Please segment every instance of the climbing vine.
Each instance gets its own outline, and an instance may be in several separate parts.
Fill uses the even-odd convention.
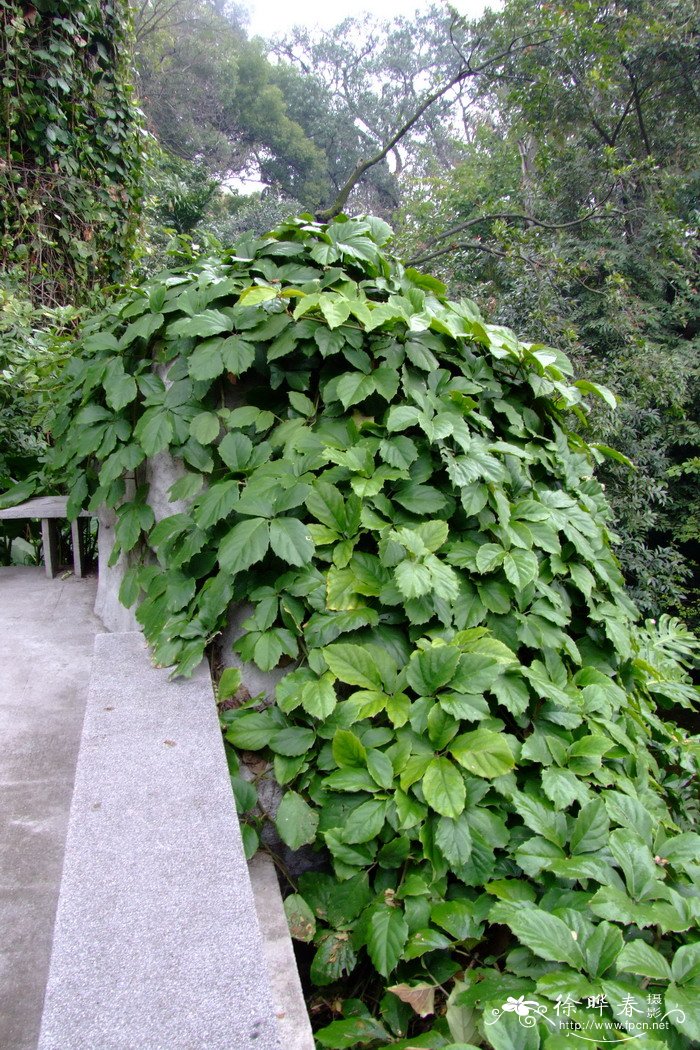
[[[91,288],[123,279],[135,240],[140,187],[143,134],[129,81],[130,25],[127,0],[0,0],[0,124],[2,128],[2,151],[0,155],[0,261],[5,272],[19,280],[37,306],[85,299]]]
[[[439,281],[397,264],[385,251],[391,230],[378,219],[344,219],[323,226],[304,216],[210,258],[189,259],[132,291],[91,322],[69,366],[53,421],[53,477],[69,480],[71,510],[107,503],[117,514],[115,554],[132,558],[120,594],[136,611],[157,662],[189,675],[223,628],[232,602],[251,606],[236,652],[265,671],[287,666],[270,707],[237,691],[239,676],[229,669],[220,683],[226,739],[239,752],[261,752],[285,791],[275,820],[289,848],[314,847],[326,869],[303,874],[286,904],[293,934],[314,945],[311,979],[336,1002],[358,971],[365,977],[316,1037],[322,1047],[384,1046],[559,1050],[568,1036],[562,1024],[585,1023],[590,1047],[629,1035],[653,993],[663,1021],[643,1045],[678,1048],[700,1038],[700,837],[695,831],[698,745],[660,713],[697,702],[688,674],[698,645],[676,620],[639,625],[611,549],[605,496],[594,476],[596,461],[615,452],[574,435],[567,420],[585,423],[588,394],[614,402],[609,391],[573,377],[565,356],[546,346],[522,343],[506,328],[484,323],[472,302],[451,303]],[[182,469],[170,492],[176,512],[156,522],[143,470],[148,460],[168,451]],[[250,852],[257,846],[254,787],[239,776],[233,756],[234,787]]]

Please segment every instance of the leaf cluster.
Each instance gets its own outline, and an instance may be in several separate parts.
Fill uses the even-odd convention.
[[[361,1004],[317,1034],[321,1046],[442,1046],[488,1039],[494,1048],[560,1046],[551,1028],[516,1029],[483,1023],[511,994],[553,1004],[570,993],[582,1018],[587,997],[605,997],[600,1017],[622,1038],[625,995],[646,997],[648,985],[664,998],[672,1023],[658,1047],[698,1038],[698,848],[688,787],[697,771],[698,745],[658,716],[658,706],[696,702],[686,669],[694,647],[677,624],[640,630],[609,543],[607,505],[593,467],[610,449],[589,447],[569,429],[569,418],[585,419],[587,394],[613,400],[606,389],[574,378],[563,354],[483,321],[473,303],[449,301],[441,282],[401,266],[385,252],[390,229],[378,219],[339,219],[325,227],[302,215],[268,234],[149,280],[91,322],[68,369],[51,428],[57,446],[49,469],[69,482],[71,507],[110,505],[117,511],[115,552],[132,556],[120,597],[135,610],[158,663],[189,675],[226,622],[231,603],[251,606],[236,652],[265,671],[288,665],[269,708],[248,700],[222,714],[228,743],[267,758],[285,791],[275,823],[289,847],[314,846],[327,858],[327,871],[304,874],[286,906],[294,935],[315,945],[311,979],[323,988],[369,964],[385,992],[377,1011]],[[170,493],[177,512],[156,521],[142,473],[145,462],[167,451],[183,468]],[[430,1031],[403,1042],[414,1014],[429,1016],[444,988],[451,997]],[[234,787],[242,813],[255,807],[255,789],[235,774]],[[249,851],[257,845],[252,826],[243,832]],[[230,673],[223,692],[233,693],[239,679]]]

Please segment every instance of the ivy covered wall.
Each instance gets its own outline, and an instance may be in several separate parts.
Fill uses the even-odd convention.
[[[144,135],[130,85],[130,14],[126,0],[0,0],[0,265],[6,275],[23,284],[35,306],[83,300],[94,287],[122,280],[134,246],[137,226]]]

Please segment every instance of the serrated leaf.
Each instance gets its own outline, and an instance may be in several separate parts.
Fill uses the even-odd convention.
[[[220,430],[220,421],[217,415],[212,412],[200,412],[192,420],[190,424],[190,434],[203,445],[209,444],[217,438]]]
[[[408,937],[408,927],[403,914],[398,908],[383,905],[376,910],[370,918],[367,942],[367,949],[375,969],[386,978],[395,968],[399,961]]]
[[[307,713],[318,719],[325,720],[330,715],[337,705],[337,699],[333,685],[334,678],[331,674],[327,673],[304,685],[301,691],[301,705]]]
[[[340,681],[366,689],[381,689],[383,684],[372,651],[369,647],[348,643],[333,643],[323,649],[324,658],[330,670]]]
[[[134,428],[134,436],[139,442],[146,456],[152,457],[167,448],[173,438],[173,427],[170,414],[159,408],[154,408],[146,411]]]
[[[270,523],[270,545],[275,554],[290,565],[303,566],[309,563],[313,556],[315,547],[307,528],[299,519],[288,517],[274,518]]]
[[[621,973],[627,972],[655,979],[671,980],[671,968],[665,958],[655,949],[639,938],[624,945],[617,959],[617,970]]]
[[[490,914],[490,921],[503,923],[509,927],[522,943],[532,950],[538,956],[549,961],[566,963],[578,970],[584,966],[583,957],[573,930],[558,917],[536,906],[526,903],[514,904],[502,902],[495,905]]]
[[[531,582],[537,578],[539,570],[538,559],[532,551],[517,549],[512,549],[505,557],[503,561],[503,569],[508,580],[519,590],[524,590]]]
[[[207,309],[192,317],[183,318],[168,325],[167,334],[169,338],[180,337],[195,337],[204,338],[213,336],[225,331],[230,331],[233,326],[231,318],[216,309]]]
[[[239,491],[238,484],[234,481],[223,481],[212,486],[197,500],[197,507],[194,513],[194,520],[200,528],[207,529],[229,515],[234,509],[238,501]]]
[[[466,791],[463,778],[456,766],[446,758],[440,757],[431,760],[421,782],[422,789],[426,802],[437,812],[446,817],[455,818],[460,816],[464,808],[466,797]]]
[[[573,855],[597,852],[604,848],[607,843],[609,832],[609,820],[602,799],[595,799],[583,807],[575,820],[570,840],[570,848]]]
[[[218,561],[222,571],[233,574],[244,571],[263,559],[268,549],[269,543],[269,526],[266,520],[259,518],[251,518],[240,522],[229,531],[220,544],[218,554]]]
[[[457,669],[461,654],[455,646],[445,645],[434,645],[425,650],[418,650],[412,654],[406,673],[408,683],[418,695],[432,695],[451,681]]]
[[[316,931],[316,920],[312,910],[300,894],[292,894],[284,899],[284,909],[290,933],[293,939],[308,943],[312,941]]]
[[[275,827],[283,842],[291,849],[296,850],[307,844],[314,843],[319,820],[319,816],[297,792],[289,791],[282,797],[275,819]]]
[[[231,432],[224,437],[218,447],[218,453],[225,464],[233,471],[243,471],[249,462],[253,453],[253,444],[247,436],[239,432]]]
[[[475,775],[489,779],[504,775],[514,768],[515,760],[507,740],[504,736],[483,727],[474,731],[460,735],[450,744],[450,751],[461,765]]]
[[[387,803],[382,800],[371,799],[361,804],[348,815],[339,834],[343,841],[351,844],[366,843],[378,836],[384,825],[386,815]]]

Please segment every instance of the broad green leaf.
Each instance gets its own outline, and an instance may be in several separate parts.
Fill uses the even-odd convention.
[[[399,961],[408,937],[408,928],[402,911],[396,907],[381,905],[372,915],[370,920],[367,941],[367,949],[375,969],[386,978],[395,968]]]
[[[307,943],[312,941],[316,930],[316,919],[310,907],[301,895],[294,893],[284,899],[284,909],[290,933],[293,939],[302,941]]]
[[[168,325],[167,334],[169,338],[192,336],[204,338],[216,335],[221,332],[231,330],[233,323],[230,317],[215,309],[207,309],[194,316],[181,319]]]
[[[480,933],[480,925],[475,919],[473,905],[463,901],[456,900],[440,902],[431,908],[431,921],[459,941],[476,936]]]
[[[283,797],[279,805],[275,819],[275,826],[281,839],[290,849],[297,850],[303,845],[314,843],[319,820],[319,816],[297,792],[289,791]]]
[[[314,552],[314,545],[307,527],[299,519],[288,517],[274,518],[270,523],[270,545],[272,549],[282,560],[291,565],[304,566],[310,562]]]
[[[259,518],[251,518],[240,522],[229,531],[220,544],[218,554],[218,561],[222,571],[234,574],[244,571],[263,559],[268,549],[269,543],[269,526],[266,520]]]
[[[190,425],[190,432],[194,438],[204,445],[209,444],[217,438],[220,430],[220,421],[217,415],[212,412],[202,412],[195,416]]]
[[[665,958],[655,949],[640,938],[625,944],[617,959],[617,970],[621,973],[627,972],[654,979],[671,980],[671,968]]]
[[[513,549],[504,557],[503,566],[507,579],[519,590],[524,590],[531,582],[537,578],[539,570],[537,557],[532,551],[517,549]]]
[[[675,1027],[692,1041],[696,1043],[700,1042],[700,999],[697,988],[681,988],[672,983],[665,992],[665,1007],[670,1020]]]
[[[221,348],[222,341],[219,337],[205,341],[197,346],[190,356],[188,362],[188,371],[193,380],[204,381],[216,379],[224,370]]]
[[[226,730],[226,737],[228,741],[243,750],[260,750],[268,745],[270,740],[277,729],[268,712],[252,712],[243,714]]]
[[[461,735],[454,740],[450,746],[451,753],[462,766],[478,776],[491,779],[508,773],[515,766],[515,760],[507,740],[504,736],[487,729],[482,728]]]
[[[570,848],[573,855],[597,852],[604,848],[607,842],[610,828],[609,821],[603,802],[598,798],[583,806],[574,823],[570,841]]]
[[[456,766],[446,758],[439,757],[431,760],[421,782],[422,789],[427,803],[437,812],[446,817],[456,818],[461,815],[465,805],[466,791],[463,778]]]
[[[479,547],[476,554],[476,568],[479,573],[487,573],[492,571],[503,563],[507,551],[498,544],[488,543]]]
[[[377,836],[383,828],[385,822],[387,803],[381,800],[370,799],[359,806],[350,813],[346,819],[340,833],[343,841],[351,844],[368,842]]]
[[[391,1038],[387,1030],[381,1023],[370,1017],[353,1017],[334,1021],[327,1026],[315,1032],[315,1040],[320,1046],[334,1050],[351,1050],[356,1047],[379,1041],[386,1044]]]
[[[409,664],[406,675],[408,683],[417,694],[431,696],[450,682],[454,675],[460,659],[460,652],[456,647],[447,645],[432,645],[429,649],[414,651]]]
[[[700,942],[682,946],[675,953],[672,963],[672,972],[673,980],[678,984],[684,985],[688,983],[695,985],[700,984]]]
[[[170,413],[166,412],[161,408],[153,408],[146,411],[134,428],[134,436],[138,441],[147,457],[152,457],[167,448],[173,437],[173,427]]]
[[[233,471],[243,471],[248,464],[253,453],[253,444],[247,436],[238,432],[231,432],[224,437],[218,447],[218,452],[225,464]]]
[[[332,750],[333,758],[339,767],[363,768],[366,766],[367,752],[365,747],[357,736],[350,730],[338,729],[333,737]]]
[[[301,705],[311,716],[322,720],[327,719],[337,705],[337,699],[333,685],[333,676],[327,673],[303,686],[301,692]]]
[[[642,900],[654,890],[658,881],[658,869],[648,847],[638,835],[628,830],[614,830],[609,837],[609,847],[614,857],[624,874],[628,892],[633,899]]]
[[[503,923],[509,927],[520,941],[541,958],[555,962],[566,963],[577,970],[583,968],[584,960],[573,929],[568,926],[559,918],[543,909],[526,902],[516,904],[499,902],[493,908],[490,914],[490,921]]]
[[[332,983],[339,979],[345,974],[351,973],[356,964],[357,958],[352,946],[349,931],[343,930],[338,932],[330,931],[321,937],[316,954],[312,962],[310,974],[312,982],[317,986],[324,986]]]
[[[238,484],[234,481],[224,481],[211,486],[197,501],[197,506],[194,512],[194,520],[200,528],[207,529],[229,515],[234,509],[238,501],[239,491]]]
[[[290,757],[303,755],[312,747],[315,739],[315,734],[313,730],[295,726],[289,726],[275,732],[270,740],[270,748],[278,754]]]
[[[221,340],[219,348],[224,369],[235,376],[240,376],[250,368],[255,358],[255,350],[253,346],[238,336],[231,336],[225,339]]]
[[[370,647],[347,643],[334,643],[322,649],[324,658],[330,670],[340,681],[366,689],[382,689],[382,680]]]

